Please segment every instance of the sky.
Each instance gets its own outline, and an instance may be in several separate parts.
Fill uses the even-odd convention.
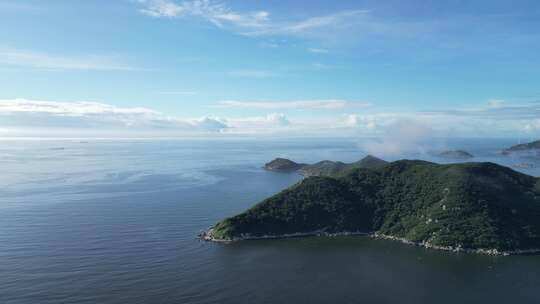
[[[378,136],[406,129],[415,134],[464,137],[486,137],[539,136],[540,129],[540,1],[378,0],[333,1],[143,0],[0,0],[0,137],[96,137],[269,136]]]

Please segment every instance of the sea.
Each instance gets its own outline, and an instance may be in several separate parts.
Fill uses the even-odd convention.
[[[220,220],[243,211],[260,201],[300,181],[302,177],[295,173],[278,173],[265,171],[262,165],[276,157],[285,157],[300,162],[310,163],[326,159],[352,162],[368,155],[371,139],[347,138],[315,138],[261,139],[232,137],[215,139],[12,139],[0,141],[0,304],[90,303],[108,304],[119,303],[177,303],[184,304],[209,303],[540,303],[540,255],[530,255],[502,257],[438,251],[359,236],[341,237],[311,237],[291,239],[246,241],[229,244],[205,242],[197,238],[198,233]],[[432,139],[411,150],[411,145],[397,154],[380,156],[388,161],[401,158],[422,159],[444,163],[456,161],[437,157],[435,152],[445,149],[464,149],[476,156],[471,161],[489,161],[499,163],[534,176],[540,176],[540,161],[500,156],[497,151],[516,143],[515,139],[475,139]]]

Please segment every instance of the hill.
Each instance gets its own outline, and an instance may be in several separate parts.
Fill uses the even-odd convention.
[[[281,158],[277,158],[263,166],[266,170],[284,172],[292,172],[296,171],[305,177],[316,176],[334,176],[348,170],[355,168],[377,168],[386,165],[387,162],[370,155],[369,155],[356,162],[347,164],[342,162],[325,160],[312,164],[300,164],[290,160]]]
[[[292,172],[296,171],[305,166],[305,164],[300,164],[285,158],[277,158],[267,163],[264,166],[265,169],[270,171],[283,172]]]
[[[256,238],[270,238],[300,235],[365,233],[375,236],[394,239],[422,246],[456,251],[465,250],[494,254],[528,252],[540,247],[540,184],[537,178],[523,174],[493,163],[467,163],[443,165],[422,161],[401,160],[375,169],[355,168],[338,177],[311,177],[263,201],[247,211],[218,223],[204,235],[206,239],[226,241]]]
[[[302,167],[299,171],[300,174],[306,177],[315,176],[331,176],[336,174],[345,169],[349,165],[342,162],[325,160],[313,164]]]
[[[462,159],[473,158],[474,156],[468,152],[467,151],[459,150],[446,150],[448,151],[444,151],[438,154],[440,157],[458,159]]]
[[[540,140],[539,140],[528,143],[515,145],[501,151],[501,154],[506,155],[510,155],[514,154],[520,156],[529,156],[536,157],[540,156]]]

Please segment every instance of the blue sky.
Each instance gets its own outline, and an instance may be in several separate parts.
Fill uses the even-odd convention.
[[[512,136],[525,133],[536,137],[540,123],[540,3],[533,1],[185,1],[168,0],[62,1],[0,1],[0,136],[28,136],[46,134],[58,136],[161,136],[246,134],[371,136],[391,132],[396,126],[411,125],[444,136]]]

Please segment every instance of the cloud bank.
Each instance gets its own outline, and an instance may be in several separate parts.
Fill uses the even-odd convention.
[[[139,136],[158,137],[191,135],[204,136],[227,133],[238,134],[271,133],[288,127],[291,123],[285,114],[279,113],[272,113],[262,116],[235,118],[222,118],[214,116],[207,116],[196,118],[184,118],[168,115],[155,110],[143,107],[121,107],[103,103],[83,101],[67,102],[20,99],[0,99],[0,136],[51,136],[56,137],[85,135],[83,136],[102,135],[107,137],[124,136]]]
[[[70,55],[49,54],[40,52],[17,49],[0,49],[0,65],[16,67],[22,67],[40,69],[65,70],[83,70],[106,71],[128,71],[137,70],[137,68],[123,62],[117,57],[113,56],[93,55],[76,56]]]
[[[123,107],[100,102],[80,101],[67,102],[34,100],[18,98],[0,100],[0,136],[67,136],[103,134],[107,137],[126,136],[160,137],[192,135],[197,136],[220,136],[224,134],[277,134],[281,136],[334,136],[379,137],[379,140],[367,143],[365,149],[377,155],[391,155],[411,152],[423,140],[436,136],[440,137],[457,136],[463,137],[512,136],[523,134],[530,136],[540,135],[540,104],[535,103],[520,105],[499,101],[495,103],[489,101],[482,107],[468,109],[410,112],[404,111],[392,112],[378,111],[373,107],[353,107],[349,102],[341,100],[306,100],[282,102],[261,102],[223,101],[218,103],[218,107],[227,107],[240,113],[247,109],[253,109],[264,113],[257,116],[245,116],[219,117],[211,114],[201,117],[181,117],[167,114],[145,107]],[[354,111],[347,114],[343,111]]]
[[[348,106],[366,107],[370,105],[368,102],[350,102],[346,100],[332,99],[328,100],[301,100],[281,102],[269,101],[249,101],[227,100],[218,102],[218,106],[222,107],[237,108],[269,109],[275,110],[276,109],[300,109],[304,110],[311,109],[318,109],[329,110],[342,109]]]
[[[165,132],[170,131],[204,133],[209,132],[219,132],[229,127],[224,121],[213,117],[205,117],[193,119],[184,119],[165,115],[157,111],[142,107],[120,107],[103,103],[82,101],[72,102],[44,101],[23,99],[13,99],[9,100],[0,100],[0,124],[3,128],[39,132],[46,129],[55,129],[59,132],[63,129],[91,129],[105,131],[145,131]]]

